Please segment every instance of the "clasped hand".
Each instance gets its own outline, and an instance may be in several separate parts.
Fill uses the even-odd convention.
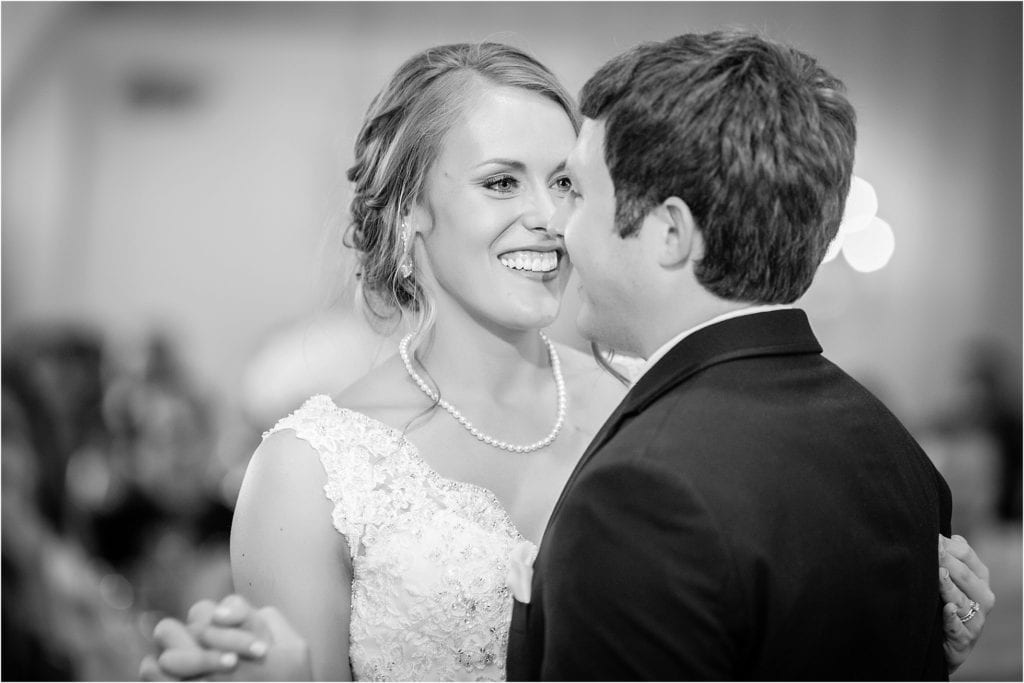
[[[169,681],[190,679],[264,681],[313,680],[311,660],[307,644],[275,607],[255,608],[239,595],[230,595],[217,604],[205,599],[197,603],[189,610],[187,625],[174,618],[163,619],[155,626],[153,635],[159,650],[158,656],[148,656],[142,661],[140,679],[150,681]]]

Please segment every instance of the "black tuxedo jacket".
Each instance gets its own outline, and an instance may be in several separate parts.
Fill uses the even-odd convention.
[[[587,449],[556,505],[536,558],[530,605],[515,604],[507,660],[509,680],[947,679],[938,581],[937,534],[949,534],[951,502],[948,486],[904,427],[874,396],[824,357],[802,310],[784,310],[738,317],[701,329],[680,342],[636,383]]]

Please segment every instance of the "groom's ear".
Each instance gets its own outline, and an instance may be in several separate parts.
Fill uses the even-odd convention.
[[[694,260],[699,260],[703,254],[703,239],[687,203],[674,195],[664,201],[652,211],[649,217],[656,225],[653,236],[655,240],[654,248],[660,265],[666,268],[679,268]]]

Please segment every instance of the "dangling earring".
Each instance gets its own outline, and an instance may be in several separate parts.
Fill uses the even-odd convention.
[[[407,279],[413,275],[413,266],[411,253],[409,251],[410,230],[406,222],[403,220],[400,238],[401,248],[401,255],[398,268],[399,275],[403,279]]]

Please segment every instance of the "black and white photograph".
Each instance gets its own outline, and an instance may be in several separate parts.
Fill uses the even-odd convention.
[[[494,681],[885,680],[1020,681],[1024,676],[1022,366],[1024,343],[1023,4],[1019,2],[287,2],[55,2],[0,1],[0,253],[2,681]]]

